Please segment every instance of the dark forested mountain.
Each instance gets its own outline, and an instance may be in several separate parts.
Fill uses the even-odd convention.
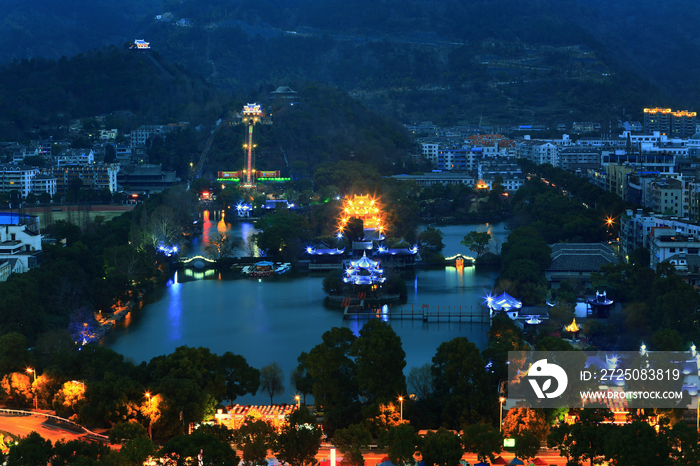
[[[7,140],[23,139],[27,132],[43,127],[52,128],[51,135],[58,135],[55,129],[67,127],[72,118],[85,117],[111,113],[118,110],[137,119],[130,126],[151,122],[167,123],[188,119],[194,123],[211,122],[220,117],[229,98],[200,77],[164,59],[157,54],[136,54],[113,47],[102,51],[93,51],[70,58],[63,57],[57,60],[37,59],[23,60],[0,66],[0,135]]]
[[[0,62],[39,56],[57,59],[107,44],[123,45],[135,39],[149,40],[154,50],[221,88],[250,90],[269,85],[285,85],[293,81],[318,81],[341,87],[371,107],[408,119],[431,119],[444,123],[491,121],[543,122],[593,118],[602,121],[619,117],[624,109],[635,114],[644,106],[662,106],[693,109],[700,99],[696,78],[700,43],[695,25],[700,17],[700,3],[690,0],[675,0],[664,2],[621,0],[612,4],[598,0],[501,0],[465,1],[455,0],[260,0],[252,3],[235,0],[5,0],[0,3]]]

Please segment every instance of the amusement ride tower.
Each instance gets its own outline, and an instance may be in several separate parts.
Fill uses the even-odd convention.
[[[244,174],[244,179],[241,186],[247,188],[251,188],[255,186],[255,182],[253,178],[253,163],[252,159],[253,155],[253,128],[255,124],[261,122],[263,117],[263,113],[260,104],[253,103],[245,105],[242,112],[242,122],[248,126],[247,138],[247,142],[246,146],[247,150],[247,155],[245,169],[243,170]]]

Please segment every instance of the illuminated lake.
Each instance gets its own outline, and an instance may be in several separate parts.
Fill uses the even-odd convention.
[[[164,288],[150,295],[141,309],[134,310],[127,322],[116,327],[104,340],[104,344],[137,363],[168,353],[183,345],[194,347],[204,346],[219,354],[229,351],[243,355],[252,366],[259,368],[276,361],[284,370],[286,392],[275,398],[275,402],[294,402],[294,390],[289,384],[289,374],[296,365],[299,354],[320,343],[322,334],[333,326],[346,326],[357,332],[365,321],[343,320],[342,310],[325,306],[322,288],[323,274],[298,273],[259,279],[247,279],[230,270],[201,270],[186,269],[177,272]],[[486,293],[490,290],[498,273],[495,269],[445,267],[434,269],[419,268],[405,273],[409,294],[404,308],[420,309],[424,305],[454,311],[460,307],[464,309],[481,304]],[[483,349],[486,342],[487,326],[482,324],[435,322],[425,323],[421,320],[392,320],[388,317],[392,327],[401,338],[407,361],[406,373],[411,367],[429,363],[440,343],[463,335]],[[491,225],[455,225],[438,227],[444,234],[444,255],[469,254],[468,250],[459,243],[468,232],[475,230],[489,232],[503,242],[508,235],[503,223]],[[202,237],[194,242],[189,255],[201,251],[210,235],[219,230],[225,229],[246,240],[255,231],[251,222],[226,224],[206,217]],[[259,393],[236,400],[241,403],[270,403],[267,395]]]

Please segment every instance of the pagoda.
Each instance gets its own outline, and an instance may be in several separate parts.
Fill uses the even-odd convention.
[[[374,261],[368,258],[365,253],[359,260],[354,261],[350,261],[350,265],[345,271],[343,278],[344,283],[355,285],[371,285],[382,284],[386,281],[386,277],[384,277],[382,268],[380,268],[379,261]]]
[[[609,317],[610,311],[615,301],[607,298],[606,291],[600,292],[596,291],[596,295],[595,298],[590,298],[586,300],[587,308],[587,316],[590,317],[605,318]]]
[[[381,219],[381,207],[377,201],[368,195],[356,195],[352,198],[346,198],[343,202],[341,217],[341,224],[344,228],[350,218],[357,218],[361,219],[365,230],[376,230],[383,231]]]

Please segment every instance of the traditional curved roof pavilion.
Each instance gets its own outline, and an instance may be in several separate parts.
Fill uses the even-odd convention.
[[[368,195],[355,195],[352,199],[346,198],[343,202],[343,210],[341,216],[341,222],[344,227],[350,218],[358,218],[362,220],[365,230],[382,230],[381,219],[381,207],[377,201]]]
[[[386,279],[383,274],[383,269],[380,268],[378,261],[374,261],[368,258],[365,253],[359,260],[349,262],[351,266],[346,269],[343,279],[344,282],[356,285],[367,285],[380,284],[384,283]]]

